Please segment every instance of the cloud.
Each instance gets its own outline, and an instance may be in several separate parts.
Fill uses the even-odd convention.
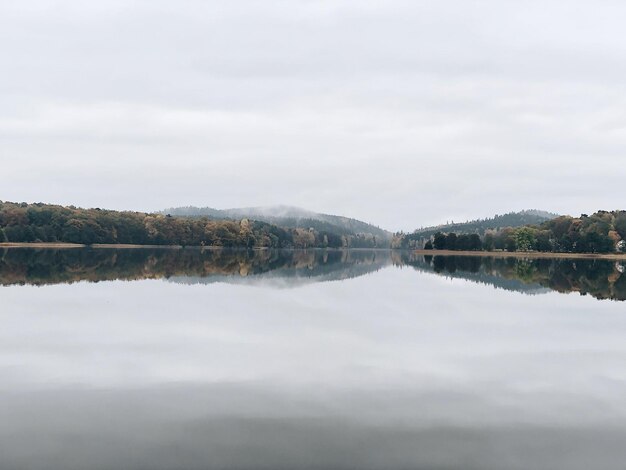
[[[0,162],[7,177],[0,198],[10,200],[46,201],[91,206],[148,210],[190,204],[226,207],[284,203],[358,217],[394,229],[410,229],[454,217],[458,220],[531,207],[574,213],[619,207],[623,176],[622,150],[626,139],[623,84],[626,71],[626,44],[619,21],[626,6],[609,0],[592,6],[584,2],[408,2],[404,1],[190,2],[109,2],[97,6],[76,1],[40,1],[0,6]]]

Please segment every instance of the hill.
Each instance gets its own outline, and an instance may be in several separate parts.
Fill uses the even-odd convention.
[[[438,232],[442,232],[446,233],[450,232],[471,234],[476,233],[482,235],[487,230],[497,230],[506,227],[519,227],[527,225],[536,225],[555,218],[560,215],[540,210],[524,210],[517,212],[512,212],[500,215],[496,215],[492,218],[480,219],[459,223],[452,223],[418,229],[413,233],[425,236],[433,235]]]
[[[105,210],[98,208],[86,209],[73,206],[64,206],[39,203],[34,204],[5,202],[0,201],[0,243],[70,243],[90,245],[96,244],[160,245],[247,247],[290,247],[299,246],[300,240],[299,234],[259,221],[239,221],[211,220],[207,218],[190,219],[138,212]]]
[[[40,203],[33,204],[5,202],[0,201],[0,243],[69,243],[89,245],[99,244],[155,245],[207,246],[247,248],[374,248],[389,245],[389,239],[369,233],[359,233],[349,232],[349,228],[340,229],[339,223],[351,224],[351,219],[335,218],[336,224],[312,219],[311,224],[300,221],[304,225],[279,226],[273,223],[247,217],[228,218],[211,216],[177,216],[136,212],[124,212],[99,209],[85,209],[72,206],[67,207]],[[284,222],[286,218],[276,218]],[[354,221],[356,228],[360,222]]]
[[[500,215],[496,215],[490,218],[480,219],[459,223],[451,223],[421,228],[409,234],[404,234],[401,236],[402,242],[406,247],[417,246],[421,246],[425,240],[429,239],[437,233],[476,234],[483,236],[487,230],[498,230],[509,227],[514,228],[530,225],[537,225],[556,218],[560,215],[540,210],[524,210],[517,212],[512,212]]]
[[[457,232],[449,228],[440,230],[431,237],[424,236],[424,232],[407,235],[399,234],[394,238],[392,245],[396,248],[423,248],[427,250],[471,251],[492,250],[506,251],[568,253],[605,253],[626,252],[626,210],[607,211],[601,210],[591,215],[583,214],[579,217],[561,216],[536,224],[529,224],[518,227],[496,227],[486,230],[482,237],[477,231],[472,233]]]
[[[341,216],[319,213],[295,207],[280,206],[237,208],[220,210],[208,207],[197,207],[191,206],[170,208],[160,212],[163,214],[169,214],[173,216],[196,217],[208,217],[213,219],[232,220],[237,220],[245,218],[261,221],[289,229],[312,229],[322,232],[330,232],[340,236],[369,235],[388,241],[391,237],[391,233],[374,225],[355,219]]]

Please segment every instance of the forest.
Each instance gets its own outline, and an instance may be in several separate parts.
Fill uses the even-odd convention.
[[[163,214],[69,207],[39,203],[32,204],[0,202],[0,243],[73,243],[86,245],[105,244],[200,246],[243,248],[388,248],[390,243],[387,237],[369,233],[352,233],[324,221],[312,220],[309,228],[301,219],[286,226],[245,218],[237,220],[202,217],[174,216]],[[440,230],[426,237],[423,232],[396,235],[391,242],[391,248],[466,251],[529,251],[571,253],[601,253],[626,252],[626,211],[599,211],[591,215],[583,214],[579,217],[559,216],[539,223],[515,227],[500,227],[486,230],[485,225],[472,223],[464,225],[462,233],[452,230]],[[520,221],[519,217],[488,219],[490,225],[495,219],[499,224],[506,220]]]
[[[87,209],[37,203],[33,204],[0,202],[0,243],[22,243],[35,242],[46,243],[109,244],[158,245],[235,247],[242,248],[306,248],[310,247],[331,248],[373,248],[388,245],[388,241],[370,234],[347,234],[309,228],[287,228],[264,222],[245,218],[238,220],[213,220],[206,217],[174,217],[170,215],[137,212],[104,210],[99,208]]]
[[[393,246],[397,248],[422,248],[427,250],[486,251],[530,251],[564,253],[603,253],[626,252],[626,211],[599,211],[591,215],[583,214],[579,217],[560,216],[536,225],[528,225],[516,228],[506,227],[494,230],[487,230],[481,235],[474,233],[438,232],[427,238],[417,238],[409,236],[401,236],[394,239]]]

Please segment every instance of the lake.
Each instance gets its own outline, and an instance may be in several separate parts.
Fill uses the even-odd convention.
[[[0,249],[0,469],[464,469],[624,469],[626,451],[626,261],[420,256],[400,251],[252,251],[144,249],[82,249],[52,250]]]

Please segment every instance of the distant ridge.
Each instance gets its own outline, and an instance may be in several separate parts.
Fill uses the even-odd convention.
[[[438,232],[448,233],[449,232],[485,235],[484,234],[486,230],[495,230],[506,227],[511,227],[515,228],[527,225],[533,225],[542,223],[559,217],[559,214],[552,213],[540,210],[533,209],[497,215],[491,218],[482,219],[478,219],[461,223],[451,223],[417,229],[410,235],[416,235],[420,237],[429,237]]]
[[[284,205],[277,206],[234,208],[221,210],[209,207],[200,207],[190,206],[169,208],[159,213],[182,217],[207,217],[215,219],[240,219],[247,218],[280,226],[284,228],[301,228],[306,229],[313,228],[319,231],[326,231],[344,235],[370,234],[387,240],[391,237],[391,233],[381,228],[359,220],[342,216],[319,213],[296,207]]]

